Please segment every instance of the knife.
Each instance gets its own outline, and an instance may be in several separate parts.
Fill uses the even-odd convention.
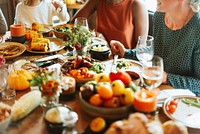
[[[59,58],[61,58],[61,59],[67,56],[72,56],[73,54],[73,52],[71,51],[69,52],[64,53],[66,54],[58,54],[50,56],[47,56],[47,57],[35,60],[34,62],[42,62],[51,60]]]
[[[51,59],[53,60],[43,61],[35,61],[33,62],[37,65],[35,66],[42,67],[46,67],[52,65],[56,63],[55,59]]]

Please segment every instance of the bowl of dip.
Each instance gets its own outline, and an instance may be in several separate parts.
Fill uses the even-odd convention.
[[[103,61],[103,60],[107,60],[109,58],[110,50],[110,49],[107,45],[103,44],[93,44],[90,49],[90,53],[92,58],[95,59]]]
[[[60,134],[68,132],[73,130],[74,126],[78,119],[78,117],[77,113],[73,112],[71,109],[64,105],[55,105],[57,106],[53,106],[47,109],[44,114],[44,118],[47,130],[49,131],[47,132],[54,134],[52,133]]]

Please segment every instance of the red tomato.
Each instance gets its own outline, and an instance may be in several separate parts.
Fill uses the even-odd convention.
[[[172,114],[175,112],[177,106],[175,105],[168,105],[168,111],[171,115]]]
[[[117,73],[111,72],[109,75],[110,80],[113,81],[117,79]]]
[[[178,104],[175,100],[171,100],[169,104],[169,105],[173,105],[177,106]]]
[[[111,81],[118,80],[120,80],[126,85],[130,84],[132,80],[130,75],[128,73],[121,71],[120,71],[116,73],[112,72],[110,73],[109,77]]]

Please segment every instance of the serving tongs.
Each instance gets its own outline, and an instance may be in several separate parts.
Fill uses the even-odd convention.
[[[111,68],[111,72],[117,72],[117,68],[116,70],[117,66],[117,63],[118,55],[114,55],[114,56]]]

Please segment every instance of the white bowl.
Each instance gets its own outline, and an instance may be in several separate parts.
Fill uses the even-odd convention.
[[[0,133],[3,133],[8,127],[10,123],[12,114],[12,110],[10,106],[4,103],[0,102],[0,110],[3,109],[8,109],[10,112],[7,118],[6,116],[6,119],[0,120]],[[0,116],[2,116],[1,113]]]

